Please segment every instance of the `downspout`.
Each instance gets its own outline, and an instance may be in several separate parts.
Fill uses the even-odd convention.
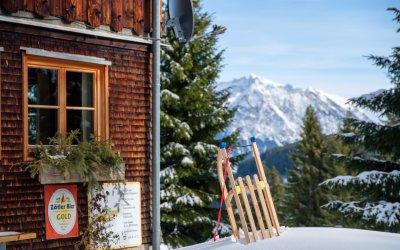
[[[154,250],[160,250],[160,245],[161,230],[160,223],[160,12],[161,8],[160,4],[160,0],[152,0],[152,41],[153,39],[152,48],[153,55],[152,56],[152,246]]]

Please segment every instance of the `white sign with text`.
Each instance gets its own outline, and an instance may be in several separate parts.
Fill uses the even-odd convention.
[[[141,222],[141,201],[140,182],[127,182],[125,183],[107,183],[103,184],[103,191],[108,193],[105,200],[101,204],[103,211],[113,217],[106,225],[109,231],[113,232],[113,234],[119,236],[118,240],[112,243],[112,249],[136,246],[142,245]]]

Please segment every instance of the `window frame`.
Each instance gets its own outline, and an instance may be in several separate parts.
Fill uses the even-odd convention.
[[[33,145],[29,145],[28,138],[28,108],[49,108],[58,110],[58,131],[63,134],[66,134],[67,118],[67,110],[94,110],[94,135],[101,139],[109,139],[109,124],[108,85],[108,66],[83,62],[33,55],[29,55],[22,51],[23,73],[23,137],[24,151],[23,156],[24,160],[32,160],[32,150],[37,146]],[[54,69],[58,70],[58,105],[38,105],[28,104],[28,67],[35,68],[39,68]],[[66,93],[66,71],[74,72],[91,73],[93,74],[93,107],[81,107],[67,106]]]

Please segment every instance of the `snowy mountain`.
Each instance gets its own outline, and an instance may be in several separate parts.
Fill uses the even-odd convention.
[[[336,133],[343,119],[350,110],[353,116],[358,119],[378,121],[377,116],[366,112],[346,104],[347,99],[341,97],[328,94],[314,88],[301,89],[288,84],[285,85],[253,75],[218,84],[217,90],[228,89],[232,93],[227,104],[231,107],[236,107],[237,111],[232,124],[228,129],[228,133],[241,128],[241,133],[240,137],[243,142],[247,142],[251,136],[256,136],[259,149],[263,151],[267,148],[273,147],[295,142],[299,140],[306,108],[310,105],[314,108],[319,119],[324,134]]]

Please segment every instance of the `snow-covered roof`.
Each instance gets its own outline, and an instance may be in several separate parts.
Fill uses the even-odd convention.
[[[212,241],[183,248],[179,250],[212,250],[216,249],[225,250],[308,250],[375,250],[379,249],[392,250],[396,250],[400,249],[400,234],[389,233],[356,229],[336,228],[309,227],[307,228],[285,228],[284,233],[280,236],[258,241],[247,245],[242,241],[235,242],[232,237],[224,238],[220,239],[215,242]]]

